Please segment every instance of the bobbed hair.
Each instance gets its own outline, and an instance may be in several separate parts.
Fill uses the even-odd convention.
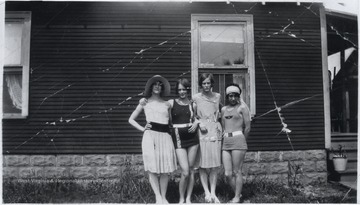
[[[204,80],[208,78],[209,78],[211,82],[211,86],[212,88],[215,83],[213,75],[210,73],[202,73],[199,78],[198,85],[201,87]]]
[[[184,78],[180,78],[176,81],[175,90],[175,94],[178,94],[178,89],[180,84],[184,86],[186,89],[189,95],[190,95],[191,88],[191,84],[188,79]]]

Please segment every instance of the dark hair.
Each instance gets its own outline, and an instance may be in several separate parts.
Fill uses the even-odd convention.
[[[211,84],[212,88],[215,83],[213,75],[210,73],[202,73],[199,78],[199,79],[198,83],[200,87],[201,87],[204,80],[208,78],[209,78],[211,82]]]
[[[165,89],[165,86],[162,81],[157,81],[153,83],[152,83],[150,87],[150,90],[149,95],[151,95],[146,97],[150,97],[152,95],[152,91],[154,86],[157,82],[161,82],[163,85],[161,87],[161,91],[160,96],[162,97],[164,93]]]
[[[231,86],[235,86],[235,87],[239,88],[240,94],[241,96],[242,91],[239,85],[235,83],[231,83],[227,85],[225,89],[225,92],[227,88]],[[226,95],[226,99],[228,96],[229,95]]]
[[[184,86],[186,89],[189,95],[190,95],[191,87],[191,85],[188,79],[184,78],[180,78],[176,81],[175,90],[175,94],[178,94],[178,89],[180,84]]]

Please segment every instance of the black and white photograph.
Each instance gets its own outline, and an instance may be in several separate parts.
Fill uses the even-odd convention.
[[[252,203],[351,204],[360,203],[358,197],[358,67],[358,25],[359,2],[355,0],[100,0],[60,0],[26,1],[1,0],[0,5],[0,32],[1,104],[2,115],[1,132],[2,174],[1,203],[54,204],[96,204],[100,203],[123,204],[211,204]]]

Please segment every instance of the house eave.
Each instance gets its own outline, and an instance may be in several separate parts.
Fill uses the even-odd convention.
[[[302,3],[322,3],[325,1],[323,0],[104,0],[107,2],[153,2],[191,2],[189,3],[196,2],[222,2],[226,3],[235,2],[248,2],[246,3],[259,2],[264,4],[267,3],[279,3],[284,2],[291,3],[291,2],[299,4]],[[41,0],[44,1],[50,2],[53,1],[69,1],[67,0]],[[100,1],[98,0],[73,0],[78,2],[85,1]],[[6,1],[10,1],[12,0],[8,0]]]
[[[340,12],[330,9],[326,8],[325,11],[326,15],[329,15],[342,18],[352,20],[357,20],[357,16],[351,13],[345,12]]]

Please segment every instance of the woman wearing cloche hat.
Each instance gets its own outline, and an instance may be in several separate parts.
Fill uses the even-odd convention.
[[[169,123],[170,109],[171,107],[169,102],[163,100],[161,96],[166,96],[170,94],[170,84],[165,78],[159,75],[155,75],[147,81],[145,88],[144,95],[148,97],[146,105],[138,105],[129,118],[129,123],[137,129],[143,132],[142,147],[142,152],[145,171],[148,171],[150,184],[155,194],[156,199],[156,203],[161,203],[165,204],[169,202],[166,199],[166,194],[168,182],[168,174],[176,170],[177,166],[176,156],[174,146],[170,134]],[[135,120],[144,109],[147,123],[144,128]]]

